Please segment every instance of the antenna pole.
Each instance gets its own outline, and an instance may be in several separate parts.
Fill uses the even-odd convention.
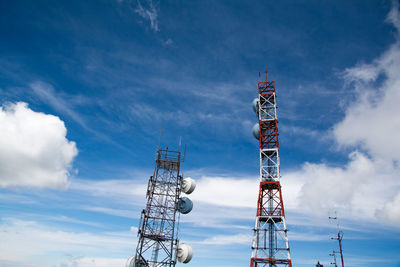
[[[164,121],[163,119],[162,122],[160,129],[159,139],[158,140],[157,151],[159,151],[160,147],[161,138],[162,136],[162,132]]]
[[[185,143],[184,153],[182,162],[183,161],[184,161],[186,157],[186,147],[187,147]]]
[[[335,266],[336,267],[337,267],[336,254],[337,252],[333,250],[332,254],[328,254],[331,256],[333,256],[333,262],[331,264]]]
[[[337,214],[335,211],[335,217],[329,217],[329,219],[334,220],[336,220],[337,226],[338,231],[337,238],[330,238],[333,240],[338,240],[339,246],[339,250],[341,258],[341,261],[342,267],[344,267],[343,253],[342,246],[343,233],[340,229],[339,220],[337,216]]]
[[[340,252],[342,267],[344,267],[343,253],[342,249],[342,245],[341,241],[342,241],[343,234],[339,234],[341,233],[339,230],[338,235],[338,240],[339,244]]]

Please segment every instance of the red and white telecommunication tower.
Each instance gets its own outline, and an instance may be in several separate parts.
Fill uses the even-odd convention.
[[[275,81],[267,81],[267,68],[266,71],[266,82],[258,82],[258,98],[254,99],[253,104],[253,108],[257,115],[259,123],[253,126],[253,135],[259,140],[260,156],[260,182],[256,218],[252,248],[252,253],[250,267],[283,266],[292,266],[286,225],[284,208],[280,182],[278,128]]]

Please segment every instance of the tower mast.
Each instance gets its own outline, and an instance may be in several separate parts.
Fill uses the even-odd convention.
[[[259,140],[260,160],[260,179],[256,218],[252,247],[251,267],[282,266],[286,266],[291,267],[290,251],[286,225],[284,208],[280,182],[278,128],[275,81],[268,81],[266,68],[266,82],[258,82],[258,99],[253,100],[253,109],[257,113],[258,123],[253,128],[253,134]]]

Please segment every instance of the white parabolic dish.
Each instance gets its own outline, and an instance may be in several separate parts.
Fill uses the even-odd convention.
[[[260,134],[259,123],[257,123],[253,126],[252,131],[254,138],[259,139]]]
[[[196,186],[196,184],[195,180],[189,177],[188,177],[184,179],[183,178],[182,185],[182,191],[187,194],[189,194],[193,192]]]
[[[256,98],[252,101],[252,105],[253,111],[257,113],[258,115],[259,107],[259,100],[260,99]]]
[[[193,248],[189,245],[184,243],[180,243],[177,252],[177,257],[178,261],[183,263],[187,263],[192,259],[193,255]]]
[[[126,267],[135,267],[135,256],[131,256],[130,259],[129,257],[126,263]]]

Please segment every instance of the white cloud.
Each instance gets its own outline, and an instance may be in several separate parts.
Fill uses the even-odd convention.
[[[398,34],[396,42],[380,56],[368,64],[360,64],[352,68],[346,69],[344,77],[346,85],[353,85],[356,97],[347,107],[344,119],[333,127],[333,136],[339,147],[354,149],[349,155],[349,161],[345,166],[333,167],[326,164],[305,163],[301,170],[288,173],[289,180],[297,179],[302,184],[296,197],[299,208],[307,209],[314,214],[326,214],[327,209],[338,209],[346,217],[356,220],[375,220],[382,222],[386,220],[395,224],[400,223],[400,166],[400,141],[399,137],[400,129],[400,38]],[[400,31],[398,3],[394,1],[387,20]]]
[[[341,215],[358,220],[374,220],[385,203],[393,198],[394,194],[400,187],[400,181],[397,181],[398,170],[387,165],[385,161],[381,160],[373,160],[358,152],[353,152],[350,156],[350,160],[345,167],[332,167],[325,164],[318,164],[306,163],[301,170],[289,173],[286,178],[289,184],[296,178],[301,189],[294,196],[290,196],[289,206],[293,209],[302,207],[303,212],[309,212],[315,215],[327,216],[327,211],[334,209],[340,210]]]
[[[256,178],[247,178],[243,179],[218,177],[203,176],[198,180],[196,189],[189,197],[193,200],[217,206],[245,208],[249,208],[256,207],[258,184]]]
[[[68,266],[75,267],[109,267],[120,266],[124,266],[127,260],[128,259],[114,258],[107,258],[95,257],[97,258],[91,257],[82,257],[84,258],[80,258],[74,259],[72,260],[71,265],[67,264],[63,265],[66,267],[70,267]]]
[[[132,254],[136,243],[136,234],[128,229],[126,232],[112,232],[96,233],[66,231],[61,229],[54,229],[46,225],[38,223],[34,221],[26,221],[8,218],[0,224],[0,252],[0,262],[8,262],[15,265],[26,266],[31,262],[35,262],[39,266],[54,266],[54,264],[64,266],[122,266],[125,262],[127,257]],[[115,257],[112,258],[104,258],[104,251]],[[121,255],[121,258],[115,258],[116,255]],[[63,255],[69,255],[68,257]]]
[[[399,7],[399,2],[395,0],[392,0],[392,7],[387,17],[386,21],[389,23],[390,23],[395,26],[398,31],[397,33],[399,33],[400,29],[400,24]]]
[[[131,210],[123,210],[114,208],[102,207],[84,206],[80,208],[84,210],[98,212],[110,215],[122,217],[137,219],[140,216],[138,212],[135,212]]]
[[[225,245],[240,244],[249,246],[251,244],[253,236],[253,232],[249,230],[245,233],[234,234],[228,235],[217,235],[211,236],[203,240],[199,241],[190,241],[191,244],[217,245]],[[295,232],[290,231],[290,240],[302,241],[311,242],[318,241],[329,240],[329,234],[319,234],[311,232],[299,232],[295,231]]]
[[[169,38],[163,43],[168,46],[168,45],[172,45],[174,43],[172,39],[170,38]]]
[[[334,127],[334,135],[339,145],[344,146],[353,146],[360,145],[366,150],[375,158],[382,158],[386,160],[400,160],[400,141],[398,137],[400,130],[400,74],[400,39],[397,39],[395,43],[385,52],[379,57],[369,64],[364,64],[345,70],[345,80],[354,84],[357,95],[356,99],[347,107],[345,118]],[[398,4],[395,0],[394,5],[389,14],[389,20],[400,32]],[[383,77],[383,83],[376,85],[376,81],[378,77]]]
[[[252,238],[250,231],[249,230],[249,234],[245,234],[227,235],[219,235],[213,236],[204,240],[198,243],[204,244],[211,245],[218,245],[239,244],[244,244],[248,245],[251,244]],[[197,242],[193,242],[191,243],[195,243]]]
[[[63,122],[58,117],[34,111],[30,109],[26,103],[18,102],[19,103],[5,105],[0,108],[0,187],[29,186],[33,187],[66,188],[68,185],[68,177],[72,162],[78,152],[75,143],[66,139],[67,130]]]
[[[91,180],[78,179],[74,179],[71,183],[70,189],[72,190],[81,191],[85,193],[94,196],[99,196],[104,197],[113,198],[122,202],[135,200],[137,196],[143,197],[143,201],[144,200],[147,187],[147,183],[140,184],[132,180],[103,180],[99,181]]]
[[[377,210],[376,215],[393,222],[400,222],[400,193],[397,193],[397,194],[392,200],[387,202],[381,209]],[[399,185],[396,190],[399,191],[400,187]]]
[[[157,21],[158,14],[157,10],[152,1],[153,0],[146,0],[147,8],[142,5],[142,3],[138,0],[137,3],[138,4],[136,9],[135,10],[136,13],[140,15],[143,19],[148,20],[149,20],[151,29],[152,29],[156,32],[159,31],[158,24],[158,19]]]

